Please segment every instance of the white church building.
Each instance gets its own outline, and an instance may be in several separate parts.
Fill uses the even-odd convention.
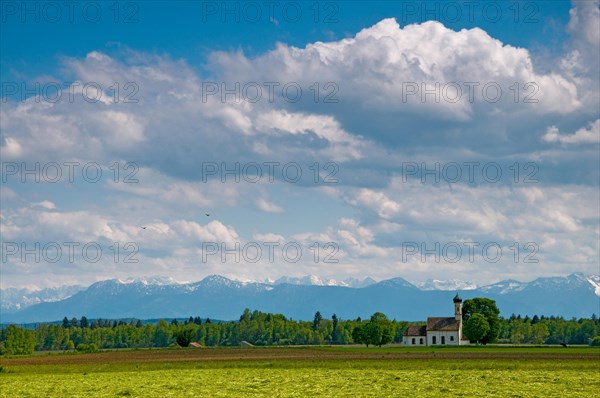
[[[403,335],[402,346],[422,346],[445,345],[466,345],[470,344],[469,340],[464,338],[462,334],[462,300],[457,293],[453,300],[454,304],[454,317],[427,317],[427,325],[417,326],[409,326]]]

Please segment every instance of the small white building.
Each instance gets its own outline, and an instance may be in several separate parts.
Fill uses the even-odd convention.
[[[427,317],[427,325],[419,326],[409,326],[403,335],[402,346],[421,346],[444,345],[467,345],[471,343],[462,336],[462,300],[457,293],[453,300],[454,304],[454,317]]]

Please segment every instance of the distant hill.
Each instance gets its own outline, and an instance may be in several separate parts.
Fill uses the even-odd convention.
[[[18,323],[61,320],[65,315],[70,318],[84,315],[90,318],[179,318],[198,315],[215,319],[233,320],[238,318],[245,308],[283,314],[294,319],[311,320],[316,310],[328,317],[335,313],[342,319],[361,317],[366,318],[378,310],[397,320],[423,320],[429,316],[451,315],[454,290],[423,290],[401,278],[393,278],[375,283],[371,280],[353,281],[358,287],[341,286],[332,282],[312,279],[298,280],[280,280],[275,283],[239,282],[215,274],[198,282],[181,284],[168,280],[109,280],[98,282],[62,300],[38,303],[14,312],[2,310],[1,322],[14,322]],[[469,285],[463,285],[466,290],[460,290],[460,295],[465,299],[476,297],[488,297],[496,300],[502,315],[508,317],[513,313],[524,315],[553,315],[567,317],[589,317],[594,313],[600,312],[600,277],[596,275],[587,276],[579,272],[565,277],[539,278],[529,283],[507,280],[474,289]],[[435,281],[441,287],[456,286],[457,281]]]

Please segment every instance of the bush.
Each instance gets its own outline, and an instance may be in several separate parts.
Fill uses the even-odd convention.
[[[593,338],[590,344],[592,346],[600,346],[600,336],[597,336]]]
[[[98,350],[97,345],[94,343],[86,344],[82,343],[77,346],[77,351],[88,353],[91,353],[99,351]]]

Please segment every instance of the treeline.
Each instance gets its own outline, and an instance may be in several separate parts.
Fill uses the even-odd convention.
[[[583,318],[566,320],[561,317],[540,317],[536,315],[531,318],[513,314],[509,319],[501,319],[501,325],[498,338],[498,342],[502,343],[523,344],[589,344],[591,339],[600,335],[600,321],[594,313],[590,319]]]
[[[254,345],[263,346],[279,345],[366,344],[379,345],[389,343],[400,343],[404,332],[409,325],[420,324],[386,319],[385,314],[377,313],[367,320],[341,320],[334,315],[329,319],[322,317],[318,311],[312,321],[297,321],[289,319],[282,315],[245,310],[238,321],[222,322],[203,321],[197,316],[182,322],[175,320],[161,320],[154,324],[145,324],[140,321],[89,320],[85,317],[69,320],[65,318],[61,324],[40,323],[32,331],[12,325],[0,330],[0,354],[16,355],[42,351],[76,350],[90,352],[101,349],[166,347],[177,346],[187,347],[191,341],[206,346],[239,346],[244,341]],[[512,316],[507,319],[501,318],[497,342],[503,343],[565,344],[589,344],[594,337],[600,335],[600,322],[594,314],[591,319],[574,319],[568,320],[558,317],[529,317]]]
[[[34,330],[26,330],[13,325],[0,331],[0,353],[11,354],[23,354],[38,351],[72,350],[93,351],[100,349],[167,347],[177,345],[185,347],[191,342],[197,342],[204,346],[238,346],[244,341],[260,346],[275,345],[298,345],[349,344],[354,343],[352,332],[369,321],[364,322],[359,318],[355,320],[339,320],[334,314],[331,319],[324,319],[318,311],[312,321],[294,321],[280,314],[270,314],[246,309],[238,321],[224,322],[212,322],[208,319],[203,322],[199,316],[191,317],[185,322],[160,320],[155,324],[145,324],[138,320],[124,321],[99,320],[89,321],[86,317],[69,319],[65,318],[61,324],[39,323]],[[399,342],[408,322],[389,321],[385,317],[386,335],[391,335],[394,342]],[[379,340],[372,344],[386,343]]]

